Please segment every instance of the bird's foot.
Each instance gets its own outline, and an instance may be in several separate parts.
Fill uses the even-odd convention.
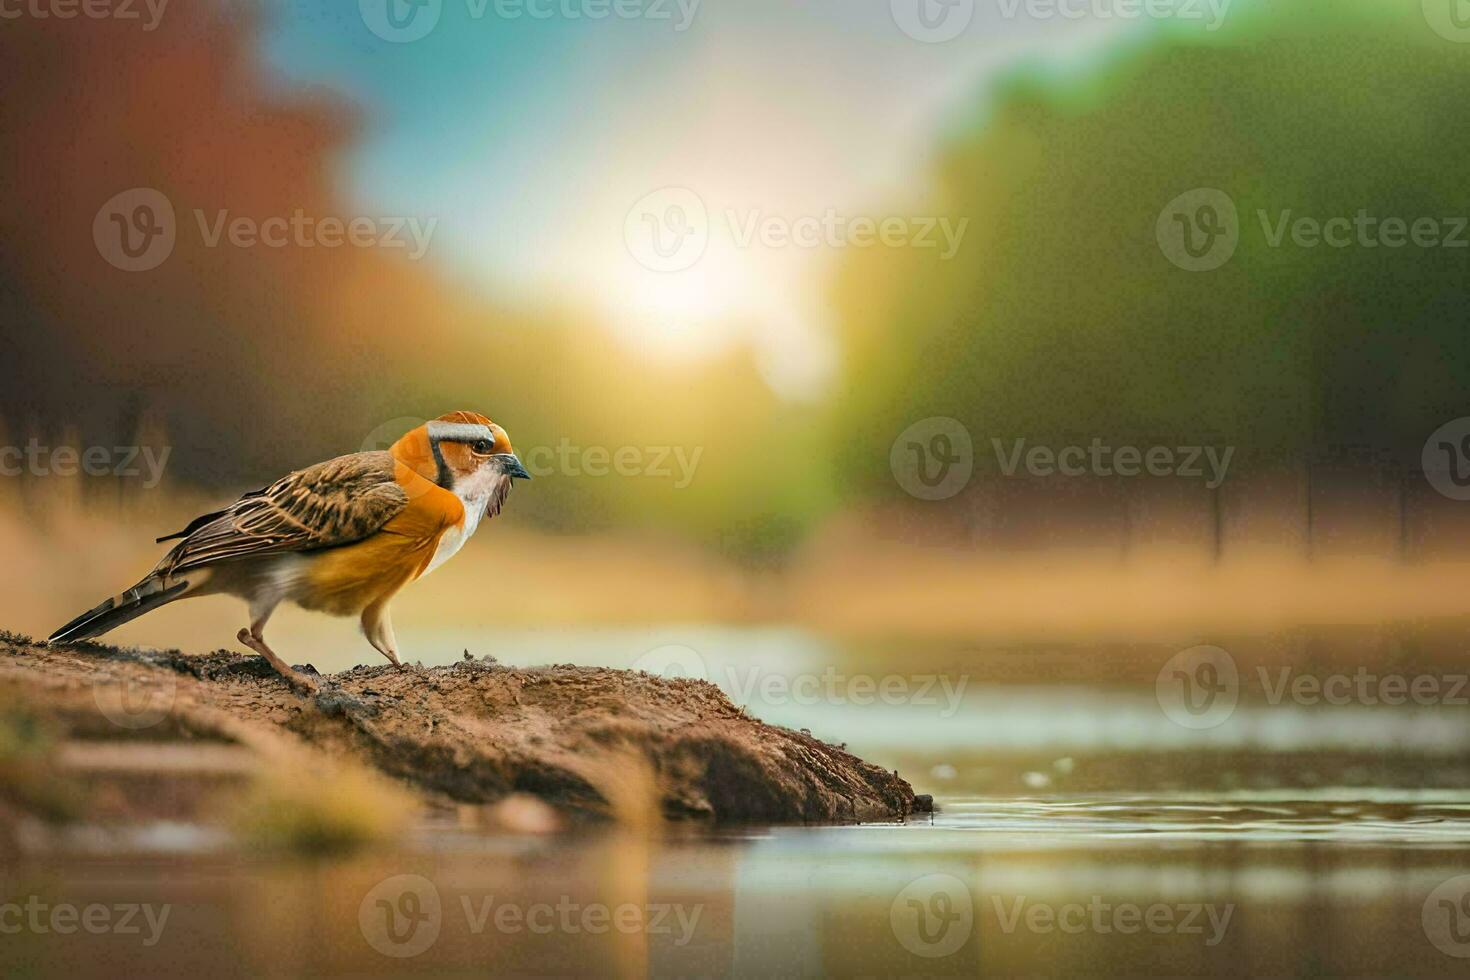
[[[317,681],[287,664],[272,651],[262,638],[255,635],[247,628],[242,628],[237,635],[238,641],[266,659],[291,687],[303,693],[316,694],[320,687]]]

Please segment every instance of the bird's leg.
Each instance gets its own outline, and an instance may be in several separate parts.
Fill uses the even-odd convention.
[[[394,634],[386,601],[368,606],[363,612],[361,622],[364,633],[370,644],[387,658],[391,664],[400,670],[405,669],[399,658]]]
[[[248,629],[242,628],[237,635],[237,640],[265,658],[270,664],[292,687],[309,694],[314,694],[319,689],[316,681],[294,669],[278,656],[263,640],[263,629],[269,614],[268,610],[264,615],[257,618]]]

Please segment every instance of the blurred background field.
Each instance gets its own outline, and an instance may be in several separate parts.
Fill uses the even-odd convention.
[[[1035,554],[1079,555],[1098,567],[1252,560],[1312,575],[1302,560],[1368,558],[1390,594],[1402,565],[1458,561],[1470,522],[1419,473],[1428,434],[1463,412],[1470,351],[1464,324],[1464,253],[1452,248],[1269,248],[1253,213],[1450,217],[1462,209],[1456,98],[1466,61],[1415,9],[1303,2],[1234,4],[1223,23],[1000,23],[1015,51],[937,54],[933,93],[833,123],[841,86],[800,88],[789,119],[745,104],[753,14],[711,7],[707,26],[669,46],[711,102],[707,127],[665,124],[640,156],[639,139],[543,131],[506,51],[520,41],[575,51],[589,25],[477,24],[469,41],[446,27],[418,44],[387,47],[318,3],[181,7],[144,35],[123,22],[17,21],[4,32],[4,141],[16,177],[0,189],[1,299],[11,371],[0,397],[8,444],[169,447],[164,481],[24,474],[4,487],[9,523],[47,529],[59,515],[162,534],[205,505],[321,458],[384,442],[419,418],[472,405],[502,421],[548,476],[518,493],[494,547],[519,567],[496,590],[579,568],[604,585],[514,604],[515,615],[625,617],[635,608],[597,593],[639,589],[665,562],[690,574],[659,577],[652,590],[674,616],[788,617],[786,579],[806,569],[817,593],[850,591],[844,572],[914,578],[974,576]],[[716,246],[687,273],[643,270],[622,242],[625,208],[674,172],[711,207],[968,217],[959,251],[878,246],[804,253]],[[237,216],[395,214],[438,218],[437,236],[423,261],[382,249],[205,247],[191,210]],[[1027,478],[1000,474],[989,442],[1084,446],[1097,437],[1111,445],[1231,447],[1225,484],[1178,478]],[[181,231],[172,257],[144,275],[103,263],[90,236],[97,205],[127,186],[155,187],[174,202]],[[1239,252],[1218,271],[1188,274],[1164,259],[1152,232],[1163,203],[1197,185],[1224,189],[1241,209]],[[905,427],[928,417],[955,418],[973,437],[975,478],[948,500],[916,501],[892,475],[889,450]],[[18,542],[23,562],[65,555],[66,607],[139,572],[148,557],[88,525],[85,565],[118,561],[93,581],[49,531]],[[625,446],[693,460],[687,475],[586,476],[587,448],[610,455]],[[814,162],[882,132],[898,142],[824,187],[810,175]],[[559,140],[569,148],[617,146],[606,161],[562,155],[532,179],[526,158]],[[856,60],[865,51],[794,15],[784,29]],[[412,94],[366,79],[372,54],[392,64]],[[611,23],[607,59],[654,43]],[[851,14],[859,39],[894,25]],[[715,157],[732,144],[747,157],[737,173]],[[521,147],[518,170],[479,171]],[[404,146],[436,135],[443,143],[407,159]],[[446,120],[427,111],[429,92],[444,90]],[[588,89],[582,73],[541,95]]]
[[[6,341],[12,370],[0,398],[8,445],[169,446],[167,486],[218,498],[309,462],[390,438],[407,420],[475,404],[506,424],[521,449],[673,447],[698,460],[692,476],[580,477],[546,454],[552,477],[516,496],[515,528],[558,535],[613,532],[672,539],[735,562],[780,564],[844,513],[880,522],[889,537],[976,545],[1130,547],[1143,538],[1221,548],[1200,521],[1223,525],[1223,538],[1305,545],[1307,482],[1321,498],[1313,545],[1396,556],[1455,556],[1462,516],[1416,476],[1427,436],[1463,411],[1470,352],[1463,321],[1464,253],[1455,248],[1271,248],[1254,212],[1448,218],[1463,210],[1457,121],[1465,52],[1428,28],[1421,11],[1365,2],[1239,3],[1214,30],[1186,21],[986,25],[1016,35],[1011,53],[930,48],[942,92],[833,123],[826,115],[849,102],[840,84],[795,89],[790,115],[754,113],[740,98],[757,57],[748,28],[772,10],[710,7],[705,31],[667,43],[711,118],[705,127],[675,125],[657,99],[631,100],[659,140],[545,130],[521,101],[530,87],[587,94],[586,67],[570,82],[523,77],[506,55],[519,41],[578,52],[591,24],[463,23],[411,45],[387,46],[317,3],[180,7],[145,35],[124,22],[15,21],[4,34],[4,137],[15,175],[0,191]],[[626,209],[673,174],[703,195],[717,225],[724,206],[777,214],[928,215],[970,219],[958,252],[877,245],[803,252],[716,244],[687,274],[644,270],[623,242]],[[1085,446],[1094,438],[1116,445],[1233,447],[1230,480],[1216,500],[1187,478],[1010,481],[998,474],[989,440]],[[383,248],[206,247],[192,210],[264,219],[276,215],[410,215],[440,222],[424,260]],[[141,275],[102,262],[90,233],[99,204],[127,186],[155,187],[172,201],[181,227],[171,258]],[[917,507],[890,473],[890,447],[908,425],[933,416],[956,418],[974,437],[976,477],[958,496]],[[1239,251],[1218,271],[1187,274],[1162,256],[1153,227],[1168,200],[1201,185],[1225,190],[1241,210]],[[883,132],[895,146],[837,165],[826,187],[809,173],[813,160]],[[826,35],[816,14],[774,23],[847,59],[866,50]],[[531,181],[525,169],[556,137],[570,148],[617,147],[608,159],[560,156]],[[137,481],[85,480],[86,508],[139,488]],[[604,60],[656,43],[612,22]],[[857,38],[895,31],[882,11],[849,15]],[[786,302],[789,325],[730,292]],[[368,82],[374,55],[398,74]],[[744,150],[740,167],[716,159],[730,145]],[[515,172],[474,169],[509,156]],[[438,136],[408,160],[401,145]],[[767,70],[796,72],[773,52]]]
[[[1468,55],[1419,10],[1366,2],[1232,3],[1218,17],[1035,19],[981,6],[964,40],[929,46],[903,36],[889,10],[828,3],[798,14],[774,4],[710,5],[686,31],[637,22],[479,18],[451,3],[428,38],[394,45],[325,2],[276,5],[202,4],[171,10],[149,32],[124,22],[21,18],[0,34],[5,149],[16,177],[0,186],[0,301],[12,369],[0,393],[5,445],[37,454],[0,482],[6,627],[39,636],[139,577],[163,551],[151,539],[286,471],[339,453],[383,446],[423,418],[470,406],[503,423],[537,476],[453,566],[404,593],[394,606],[405,652],[428,664],[486,652],[515,661],[585,659],[625,666],[669,643],[719,663],[776,636],[774,658],[911,674],[934,669],[1004,685],[1104,684],[1145,691],[1169,653],[1205,642],[1269,650],[1260,663],[1450,668],[1462,657],[1470,512],[1430,474],[1437,430],[1466,411],[1465,252],[1454,248],[1272,245],[1278,215],[1452,218],[1465,209],[1457,119]],[[423,258],[388,248],[210,246],[202,228],[221,212],[256,220],[295,213],[436,220]],[[878,244],[796,250],[738,241],[743,213],[792,219],[831,209],[850,217],[902,215],[967,222],[953,249]],[[1004,458],[1021,439],[1028,446],[1207,447],[1229,466],[1197,477],[1009,472]],[[160,190],[177,214],[177,242],[161,266],[134,274],[106,262],[91,232],[98,206],[129,186]],[[689,269],[650,270],[626,230],[630,206],[661,186],[692,189],[710,215],[709,247]],[[1199,186],[1224,191],[1240,212],[1237,250],[1219,269],[1187,272],[1168,258],[1155,227],[1170,200]],[[116,642],[205,650],[228,644],[242,613],[226,598],[177,604],[122,628]],[[276,628],[288,657],[332,671],[375,659],[350,624],[285,609]],[[935,424],[969,439],[968,478],[936,495],[904,472],[908,432]],[[133,475],[59,475],[57,447],[140,448]],[[625,64],[656,55],[674,89],[627,77]],[[832,71],[817,75],[795,51],[826,52]]]
[[[1283,219],[1429,219],[1467,239],[1463,120],[1470,32],[1432,0],[1235,0],[1192,17],[1043,16],[980,1],[965,32],[941,44],[905,36],[896,3],[707,1],[692,22],[474,17],[472,4],[437,4],[438,28],[411,44],[384,40],[350,4],[214,2],[171,5],[153,30],[125,21],[24,17],[0,22],[0,450],[39,454],[0,478],[0,627],[38,637],[143,575],[163,551],[152,539],[296,467],[388,442],[422,419],[466,407],[503,423],[536,476],[450,565],[394,601],[405,658],[444,665],[469,652],[520,665],[569,662],[705,676],[755,715],[844,744],[947,805],[934,826],[549,841],[422,825],[397,853],[312,866],[232,865],[208,845],[183,844],[200,875],[186,880],[145,844],[124,859],[77,836],[24,869],[57,892],[171,895],[194,942],[137,961],[179,970],[271,964],[286,949],[300,972],[384,969],[352,925],[363,888],[409,869],[454,890],[700,900],[712,917],[693,947],[490,937],[501,965],[713,973],[1090,969],[1130,972],[1447,972],[1459,966],[1421,933],[1423,895],[1464,868],[1467,719],[1461,703],[1329,703],[1271,693],[1279,676],[1465,679],[1470,585],[1470,423],[1470,367],[1466,247],[1272,241]],[[1242,913],[1224,945],[997,935],[992,919],[955,960],[923,960],[889,937],[888,907],[908,881],[942,871],[1008,895],[1230,899]],[[386,248],[210,246],[197,223],[224,213],[258,222],[294,214],[435,221],[424,257]],[[1207,447],[1230,456],[1222,477],[1006,472],[1015,441],[1041,447]],[[828,214],[965,223],[953,251],[900,244],[787,247],[738,240],[746,216],[792,222]],[[114,267],[93,238],[100,207],[128,188],[152,188],[173,204],[178,238],[165,262],[141,274]],[[641,201],[673,188],[693,193],[708,213],[708,248],[687,269],[656,271],[629,236]],[[1240,673],[1234,714],[1214,726],[1180,724],[1159,685],[1175,655],[1218,645]],[[1189,272],[1159,237],[1173,202],[1202,188],[1222,192],[1237,210],[1238,243],[1218,267]],[[200,652],[229,645],[245,614],[232,599],[171,605],[118,631],[109,641]],[[327,672],[378,660],[351,623],[290,609],[272,621],[278,651]],[[142,449],[166,463],[157,475],[60,475],[56,449]],[[38,972],[75,973],[90,949],[26,938]],[[433,955],[451,970],[483,966],[483,936],[453,935]],[[963,478],[941,492],[903,467],[943,461],[961,439]],[[908,684],[896,700],[855,696],[854,680]],[[835,675],[837,686],[800,698],[790,684]]]
[[[1304,247],[1270,233],[1283,216],[1435,217],[1448,233],[1465,206],[1458,114],[1468,55],[1426,11],[1368,2],[1233,3],[1205,18],[1019,17],[981,5],[963,39],[929,46],[904,36],[896,12],[843,5],[711,4],[692,25],[485,17],[450,3],[427,38],[397,45],[327,3],[180,6],[146,31],[120,20],[15,19],[0,36],[4,148],[15,178],[0,184],[0,307],[11,368],[0,395],[5,445],[27,457],[0,485],[5,626],[37,637],[133,581],[162,553],[151,539],[286,471],[339,453],[384,446],[421,419],[466,406],[494,416],[538,475],[453,566],[404,593],[394,607],[406,655],[432,665],[475,654],[633,666],[664,645],[692,649],[706,677],[746,658],[788,675],[829,665],[870,674],[937,672],[1007,689],[1095,685],[1145,695],[1171,653],[1202,643],[1226,644],[1246,665],[1450,670],[1462,662],[1470,512],[1435,466],[1443,427],[1466,412],[1465,252],[1456,247]],[[298,213],[437,221],[422,258],[388,248],[210,246],[204,227],[222,214],[259,220]],[[832,210],[848,217],[925,216],[965,230],[945,249],[886,244],[785,248],[739,240],[743,214],[792,220]],[[99,205],[127,187],[154,188],[173,204],[178,237],[165,262],[141,274],[113,267],[92,235]],[[1025,446],[1208,447],[1217,463],[1200,476],[1016,471],[1005,454]],[[1236,251],[1216,269],[1190,272],[1171,259],[1157,230],[1169,202],[1200,187],[1223,191],[1239,213]],[[691,191],[708,213],[709,246],[687,269],[650,269],[628,232],[639,200],[670,186]],[[243,614],[226,598],[177,604],[122,628],[115,641],[202,651],[228,644]],[[276,627],[286,656],[330,672],[375,659],[350,624],[285,609]],[[57,448],[141,449],[133,475],[60,475]],[[944,461],[934,433],[969,441],[962,479],[936,493],[904,466]],[[875,723],[848,703],[836,737]],[[625,66],[652,58],[658,73],[635,78]]]

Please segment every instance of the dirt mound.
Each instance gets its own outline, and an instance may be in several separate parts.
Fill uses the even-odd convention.
[[[259,658],[222,651],[202,656],[117,649],[94,644],[52,650],[16,636],[0,639],[0,687],[23,699],[28,709],[56,718],[74,740],[211,739],[250,747],[287,741],[327,755],[357,759],[430,797],[466,803],[490,803],[518,793],[530,794],[571,812],[609,815],[629,785],[644,785],[663,816],[729,822],[847,822],[901,819],[914,809],[913,789],[904,780],[808,735],[750,719],[709,682],[571,665],[515,669],[472,658],[443,668],[361,667],[325,678],[314,696],[295,692]]]

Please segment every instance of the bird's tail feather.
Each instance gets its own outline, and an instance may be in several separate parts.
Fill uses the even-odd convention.
[[[189,581],[179,581],[169,584],[159,574],[145,579],[119,596],[112,597],[58,629],[46,641],[51,644],[85,640],[99,636],[181,596],[189,587]]]

